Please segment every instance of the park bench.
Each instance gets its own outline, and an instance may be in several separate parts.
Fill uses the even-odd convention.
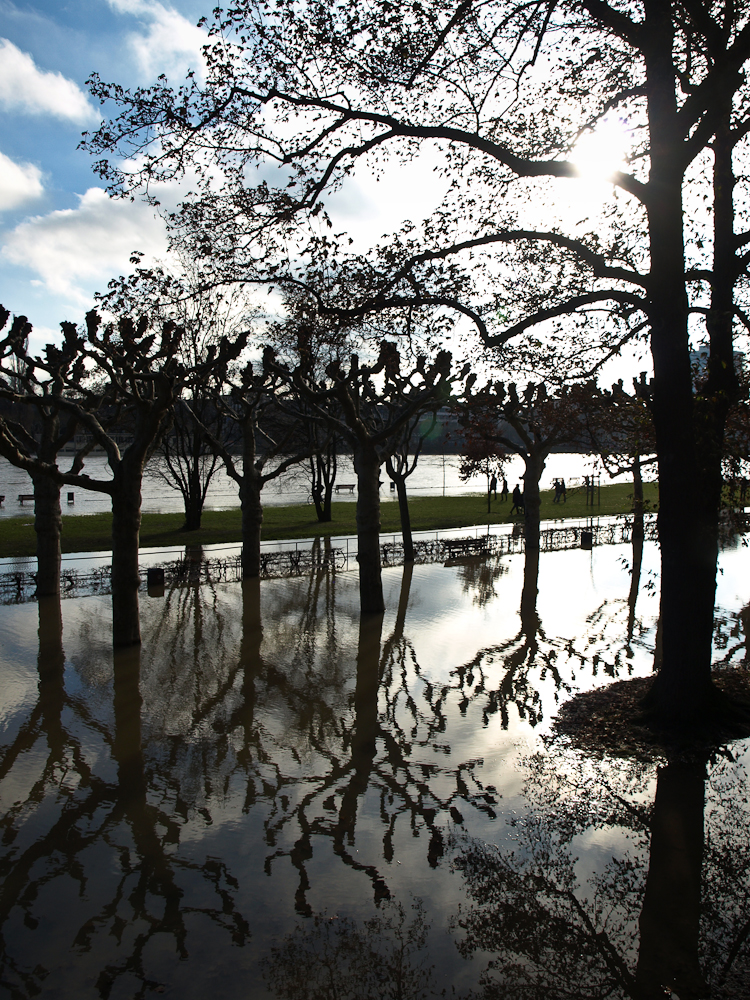
[[[338,484],[334,486],[335,492],[338,493],[342,491],[348,490],[352,495],[356,487],[356,483],[349,484]]]
[[[5,500],[5,495],[0,495],[0,506],[2,506]]]
[[[23,494],[18,494],[18,502],[22,504],[26,501],[34,502],[34,494],[32,493],[30,494],[27,493]]]
[[[482,537],[470,538],[442,539],[442,543],[450,558],[458,556],[463,556],[481,554],[486,553],[488,546],[488,542],[486,536],[480,536]]]

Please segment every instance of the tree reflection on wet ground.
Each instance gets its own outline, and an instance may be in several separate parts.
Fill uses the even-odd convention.
[[[212,585],[190,583],[141,600],[143,647],[111,654],[107,597],[42,602],[1,608],[3,706],[0,769],[2,803],[1,988],[8,997],[205,997],[209,990],[231,997],[339,1000],[384,997],[549,998],[750,996],[750,865],[747,742],[690,759],[639,760],[584,753],[551,732],[558,706],[580,690],[652,672],[658,620],[655,548],[648,542],[642,552],[623,546],[524,556],[471,558],[457,564],[386,568],[386,614],[359,616],[356,573],[321,572],[291,579]],[[746,551],[723,552],[715,646],[716,661],[741,666],[747,649]]]

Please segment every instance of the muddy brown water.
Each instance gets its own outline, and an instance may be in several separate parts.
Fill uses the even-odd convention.
[[[141,597],[143,647],[112,655],[107,597],[0,607],[0,801],[2,848],[0,994],[11,997],[320,998],[517,998],[746,995],[750,964],[750,858],[747,742],[702,760],[647,762],[581,754],[552,735],[556,706],[580,690],[651,672],[658,607],[657,552],[647,544],[635,606],[627,544],[541,555],[536,603],[522,602],[524,555],[384,570],[386,615],[359,618],[356,572],[168,589],[162,597]],[[749,552],[741,546],[721,553],[714,659],[739,664],[745,658]]]

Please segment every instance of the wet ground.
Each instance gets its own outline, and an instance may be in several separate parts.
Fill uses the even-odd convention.
[[[352,1000],[387,997],[553,998],[750,996],[750,859],[747,742],[691,761],[643,761],[579,752],[553,732],[557,707],[580,691],[651,672],[658,613],[657,549],[647,542],[636,588],[631,578],[634,551],[626,544],[544,553],[537,568],[521,554],[384,570],[386,615],[359,618],[356,572],[331,572],[245,584],[185,585],[141,600],[143,646],[112,656],[107,596],[0,607],[0,792],[2,856],[0,992],[10,997],[196,997]],[[714,660],[740,666],[746,655],[748,551],[740,545],[721,553]]]

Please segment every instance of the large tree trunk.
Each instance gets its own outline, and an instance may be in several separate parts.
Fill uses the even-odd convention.
[[[524,507],[525,511],[524,534],[526,550],[533,549],[538,551],[540,543],[540,513],[541,499],[539,485],[545,466],[545,456],[540,452],[530,449],[525,456],[524,489]]]
[[[682,179],[682,141],[677,121],[672,60],[673,29],[670,8],[657,0],[647,0],[645,8],[649,46],[647,52],[647,90],[651,136],[650,185],[660,193],[648,205],[651,265],[649,313],[654,374],[652,407],[657,444],[660,496],[658,522],[661,557],[661,618],[663,649],[662,665],[645,703],[661,722],[685,724],[704,714],[714,695],[710,669],[718,544],[718,507],[716,458],[708,455],[709,435],[696,442],[694,397],[689,359],[688,308],[684,274]]]
[[[361,612],[383,612],[385,606],[382,585],[379,536],[380,530],[380,509],[379,482],[380,460],[373,446],[358,444],[354,451],[354,465],[358,480],[358,494],[356,515],[358,538],[358,554]]]
[[[244,470],[241,493],[242,542],[242,579],[252,579],[260,576],[261,564],[261,533],[263,518],[261,495],[263,483],[261,474],[252,465]]]
[[[42,474],[32,474],[31,478],[34,486],[35,518],[34,524],[37,544],[37,596],[54,596],[60,593],[62,517],[60,499],[60,486],[49,477]]]
[[[143,463],[138,461],[123,462],[114,470],[112,500],[112,581],[113,645],[118,646],[136,645],[141,642],[139,615],[139,535],[141,519],[141,491]]]
[[[62,724],[62,714],[65,702],[64,674],[65,666],[65,658],[62,639],[63,635],[63,626],[61,602],[59,595],[41,596],[38,600],[38,645],[39,703],[44,719],[44,726],[51,756],[55,759],[62,759],[65,741]]]

